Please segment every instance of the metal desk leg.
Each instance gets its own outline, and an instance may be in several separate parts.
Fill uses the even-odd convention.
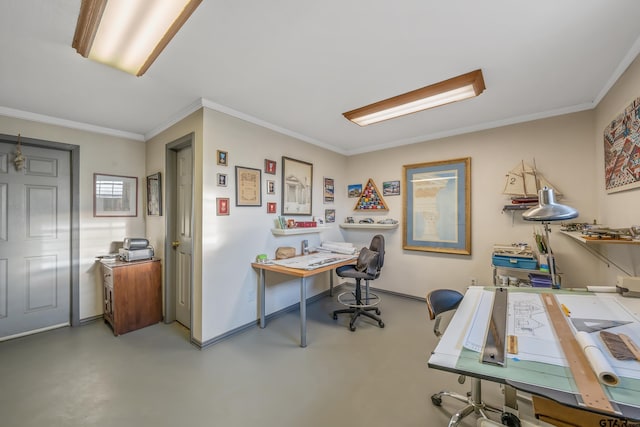
[[[265,328],[265,286],[266,274],[264,269],[260,269],[260,275],[258,292],[259,294],[259,300],[260,320],[259,324],[260,328]]]
[[[330,285],[329,296],[333,296],[333,290],[334,282],[333,284],[334,278],[333,270],[329,270],[328,272],[330,276]]]
[[[307,346],[306,341],[306,278],[302,277],[300,284],[301,288],[300,289],[300,315],[301,337],[301,341],[300,346],[304,348]]]

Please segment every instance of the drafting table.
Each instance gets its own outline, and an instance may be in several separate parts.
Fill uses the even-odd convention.
[[[518,335],[519,349],[518,354],[508,356],[503,367],[481,362],[481,348],[489,323],[487,300],[492,300],[497,288],[474,286],[469,288],[429,360],[428,367],[504,384],[510,388],[546,397],[566,405],[591,411],[603,416],[640,420],[640,362],[636,360],[618,361],[607,354],[619,379],[617,386],[606,385],[596,381],[614,411],[606,412],[587,405],[588,395],[579,391],[580,377],[572,375],[571,363],[562,353],[562,342],[553,331],[557,320],[564,320],[574,330],[590,330],[591,335],[605,329],[611,332],[623,332],[632,337],[637,345],[640,341],[640,298],[623,297],[617,294],[602,294],[533,288],[508,288],[508,298],[507,333]],[[554,298],[569,309],[564,316],[551,322],[554,317],[544,310],[540,313],[538,301],[542,301],[546,298]],[[552,333],[544,333],[545,322],[551,329]],[[534,339],[530,341],[526,334],[530,334]],[[609,351],[602,345],[604,354]],[[523,339],[517,334],[522,331]]]
[[[312,276],[320,274],[328,271],[330,275],[330,295],[332,295],[333,287],[333,275],[332,270],[338,267],[345,265],[354,264],[357,256],[323,253],[325,254],[313,254],[301,257],[296,257],[285,260],[284,265],[272,263],[251,263],[252,267],[259,270],[260,274],[258,291],[259,299],[259,306],[260,328],[265,328],[265,293],[266,271],[288,275],[300,278],[300,331],[301,335],[300,342],[301,347],[307,347],[306,336],[306,278]],[[302,267],[300,268],[293,268],[292,266]]]

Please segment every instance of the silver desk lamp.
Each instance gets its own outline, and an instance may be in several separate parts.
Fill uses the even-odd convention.
[[[545,187],[538,192],[539,201],[539,205],[528,210],[522,214],[523,219],[530,221],[535,221],[542,222],[544,227],[547,246],[547,252],[552,284],[552,288],[558,288],[555,269],[555,262],[549,241],[550,221],[558,221],[576,218],[579,214],[577,210],[568,206],[556,203],[553,189]]]

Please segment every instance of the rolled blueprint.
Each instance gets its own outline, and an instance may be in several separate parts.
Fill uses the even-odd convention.
[[[619,382],[619,378],[607,360],[605,356],[591,336],[587,333],[583,331],[576,332],[575,338],[583,351],[591,367],[596,374],[600,382],[609,386],[616,386]]]
[[[618,291],[617,290],[616,286],[587,286],[587,290],[590,292],[603,293],[615,293]]]

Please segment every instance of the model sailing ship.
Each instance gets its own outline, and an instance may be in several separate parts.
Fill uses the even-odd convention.
[[[559,190],[548,181],[541,173],[536,170],[534,161],[534,167],[522,161],[507,173],[503,194],[510,196],[511,204],[505,205],[503,210],[526,210],[538,204],[538,191],[545,187],[553,189],[557,199],[562,196]]]

